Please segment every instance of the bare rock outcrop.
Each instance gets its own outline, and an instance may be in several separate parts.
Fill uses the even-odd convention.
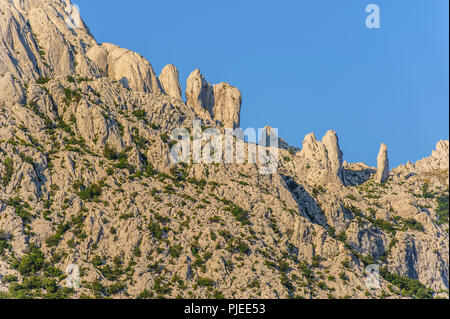
[[[197,69],[191,73],[187,81],[186,94],[186,104],[192,107],[201,119],[208,121],[213,121],[224,127],[231,128],[235,128],[239,126],[240,122],[240,113],[242,101],[242,95],[238,89],[224,82],[216,85],[212,85],[205,80],[199,69]]]
[[[325,135],[322,140],[322,142],[325,146],[327,150],[328,154],[328,158],[330,162],[330,167],[331,173],[337,175],[343,181],[343,153],[340,148],[339,144],[339,140],[335,131],[329,129]]]
[[[81,18],[77,9],[67,1],[49,1],[28,0],[26,1],[0,1],[0,8],[0,58],[0,76],[8,72],[27,81],[35,80],[41,76],[46,76],[50,77],[58,75],[79,74],[86,76],[95,77],[99,76],[97,68],[86,56],[86,48],[96,44],[95,40]]]
[[[423,159],[416,162],[415,167],[416,171],[422,172],[436,170],[449,170],[449,140],[440,140],[436,146],[436,150],[433,150],[431,156]]]
[[[322,141],[317,140],[314,133],[309,134],[305,137],[301,151],[297,154],[306,164],[308,177],[324,183],[334,182],[343,183],[343,173],[342,169],[343,161],[343,154],[340,148],[336,132],[330,130],[325,135]]]
[[[382,142],[377,159],[377,165],[376,182],[381,184],[382,183],[388,179],[389,175],[389,167],[388,150],[387,146],[383,143]]]
[[[170,96],[176,99],[180,100],[182,99],[181,88],[179,80],[179,74],[177,69],[174,65],[170,64],[163,68],[159,77],[159,80],[164,91]]]
[[[242,96],[240,91],[236,88],[227,83],[223,82],[214,86],[214,94],[215,104],[213,108],[214,119],[227,128],[234,128],[239,127],[240,123],[240,113],[242,101]]]
[[[151,64],[146,59],[134,52],[109,43],[103,43],[102,45],[93,47],[87,52],[87,56],[100,68],[102,75],[114,80],[121,82],[124,87],[135,91],[153,93],[160,93],[162,90],[159,80],[156,75]]]

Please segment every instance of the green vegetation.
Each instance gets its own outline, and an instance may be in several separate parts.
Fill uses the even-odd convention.
[[[437,201],[438,205],[436,211],[436,212],[438,216],[438,221],[440,224],[449,222],[449,196],[447,195],[443,195],[439,197],[438,196]]]
[[[50,78],[42,76],[40,77],[36,80],[36,82],[37,84],[42,85],[43,85],[49,82],[50,80]]]
[[[128,158],[127,153],[130,149],[131,148],[126,149],[120,153],[119,153],[112,147],[111,147],[107,144],[106,143],[103,153],[104,157],[105,157],[109,160],[114,161],[118,161],[114,165],[115,168],[122,169],[128,169],[129,173],[132,174],[135,172],[135,168],[131,165],[128,162]]]
[[[174,245],[169,248],[169,252],[170,256],[174,258],[178,258],[180,255],[183,249],[181,245]]]
[[[103,155],[105,157],[109,160],[117,160],[119,159],[119,155],[115,149],[111,147],[107,144],[106,144],[104,148]]]
[[[64,279],[65,276],[62,271],[53,266],[45,260],[45,256],[40,249],[31,244],[27,252],[22,258],[13,260],[11,264],[12,268],[18,271],[23,277],[22,283],[18,282],[17,278],[11,276],[5,279],[10,283],[9,287],[9,291],[6,297],[11,298],[17,298],[21,299],[26,298],[31,298],[42,297],[48,299],[59,299],[66,298],[73,292],[71,289],[59,287],[57,283]]]
[[[197,280],[197,285],[201,287],[211,287],[215,284],[213,279],[204,277],[199,277]]]
[[[6,158],[3,162],[3,169],[2,184],[5,188],[8,185],[12,178],[12,176],[14,172],[14,167],[13,160],[10,158]]]
[[[433,193],[429,191],[429,185],[428,183],[424,183],[422,187],[422,194],[423,198],[434,198],[434,194]]]
[[[135,110],[134,112],[133,110],[133,115],[140,120],[145,120],[147,115],[147,114],[145,110]]]
[[[5,252],[5,250],[10,250],[12,249],[12,245],[10,243],[10,238],[12,237],[5,232],[6,231],[0,230],[0,256],[3,256]]]
[[[161,239],[163,235],[163,232],[161,228],[159,223],[155,222],[150,222],[148,226],[148,228],[152,236],[157,239]]]
[[[19,197],[13,197],[15,198],[11,198],[7,201],[7,205],[10,206],[14,207],[15,211],[15,212],[22,220],[23,224],[27,224],[27,223],[31,222],[31,214],[29,211],[31,208],[29,204],[25,202]]]
[[[57,128],[61,129],[67,133],[72,136],[75,136],[75,132],[72,130],[71,126],[63,121],[63,119],[59,119],[57,124]],[[67,142],[67,144],[72,144],[69,139]],[[79,144],[78,141],[77,144]]]
[[[371,217],[367,217],[368,220],[375,226],[379,228],[384,231],[388,232],[394,235],[395,235],[396,231],[396,230],[393,224],[385,220],[381,219],[375,219]]]
[[[223,208],[226,211],[231,212],[235,219],[243,225],[250,225],[251,223],[249,219],[249,212],[245,210],[241,207],[227,200],[224,201],[230,205]]]
[[[69,223],[59,224],[56,233],[53,235],[48,237],[45,242],[47,243],[45,244],[49,247],[57,246],[61,240],[65,232],[70,229],[70,225]]]
[[[385,266],[380,271],[381,276],[387,281],[391,283],[401,289],[402,296],[413,297],[421,299],[426,299],[433,298],[434,291],[432,289],[428,288],[419,281],[415,279],[410,279],[410,278],[390,273]]]
[[[160,137],[163,142],[168,143],[170,142],[170,138],[169,135],[168,135],[165,133],[161,134],[160,133]]]
[[[406,219],[402,219],[403,222],[405,227],[409,229],[423,232],[424,230],[424,226],[419,222],[413,218],[410,218]]]
[[[67,106],[68,106],[73,102],[77,103],[80,102],[82,96],[81,95],[78,91],[72,90],[68,88],[65,88],[64,90],[65,96],[64,100],[63,100],[66,105]]]

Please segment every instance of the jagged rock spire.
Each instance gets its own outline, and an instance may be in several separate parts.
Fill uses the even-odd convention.
[[[181,92],[181,88],[179,80],[179,74],[177,69],[174,65],[170,64],[163,68],[159,77],[160,82],[165,92],[170,96],[176,99],[182,100]]]
[[[376,182],[381,184],[382,183],[388,179],[389,175],[389,167],[388,150],[387,146],[383,143],[382,142],[377,159],[377,165]]]
[[[204,120],[212,120],[212,109],[214,105],[214,91],[212,86],[207,82],[202,74],[201,74],[199,69],[195,69],[190,75],[187,80],[187,84],[185,93],[186,97],[186,105],[192,107],[197,114]]]
[[[87,56],[101,69],[103,75],[122,83],[124,87],[141,92],[158,93],[162,92],[162,89],[159,80],[154,71],[152,66],[149,61],[148,61],[137,53],[131,51],[112,44],[104,43],[102,45],[93,47],[87,52]]]
[[[343,153],[340,148],[339,144],[339,140],[335,131],[330,129],[325,135],[322,140],[322,142],[325,146],[327,150],[328,154],[328,158],[330,162],[330,169],[332,174],[336,174],[343,182],[343,168],[342,170],[343,162]]]

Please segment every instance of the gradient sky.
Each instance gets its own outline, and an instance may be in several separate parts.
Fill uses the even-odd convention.
[[[334,129],[338,133],[345,160],[351,162],[363,161],[374,166],[381,141],[388,145],[391,167],[430,155],[439,139],[448,139],[449,129],[449,0],[294,0],[290,1],[242,0],[213,1],[209,0],[175,0],[153,1],[131,0],[73,0],[80,8],[82,16],[99,43],[104,42],[113,43],[140,53],[150,61],[158,74],[165,65],[171,63],[178,67],[183,91],[188,74],[198,67],[210,83],[227,82],[239,88],[243,95],[241,128],[269,126],[279,128],[279,135],[292,145],[300,146],[305,135],[313,131],[320,140],[328,129]],[[365,7],[370,3],[379,4],[381,11],[381,29],[367,29]]]

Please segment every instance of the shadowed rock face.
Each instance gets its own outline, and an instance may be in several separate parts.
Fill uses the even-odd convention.
[[[192,72],[187,81],[186,94],[186,104],[192,107],[199,116],[201,118],[206,121],[213,121],[226,128],[235,128],[239,126],[240,122],[240,113],[242,101],[242,96],[239,90],[225,82],[211,86],[205,79],[198,69]]]
[[[49,77],[76,73],[84,76],[95,77],[99,76],[97,68],[86,56],[86,51],[97,44],[82,20],[77,9],[65,1],[37,0],[28,0],[18,1],[0,1],[0,11],[5,14],[0,14],[0,33],[2,40],[0,44],[0,77],[8,72],[27,81],[34,80],[41,76]]]
[[[383,143],[382,142],[377,159],[377,165],[376,182],[380,184],[387,180],[389,176],[389,166],[388,151],[387,146]]]
[[[179,76],[177,68],[174,65],[170,64],[163,68],[159,77],[160,82],[165,92],[170,96],[176,99],[180,100],[182,99],[181,92],[181,88],[179,80]]]

